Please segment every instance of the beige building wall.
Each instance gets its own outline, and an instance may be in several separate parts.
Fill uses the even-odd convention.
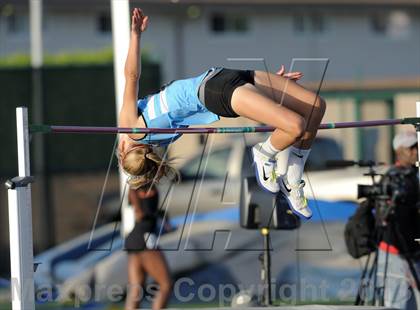
[[[391,127],[387,126],[381,126],[362,129],[361,139],[365,139],[365,149],[371,147],[369,144],[373,143],[373,150],[376,156],[375,158],[368,158],[387,163],[392,163],[392,139],[393,139]],[[354,99],[349,98],[347,99],[331,99],[327,100],[327,110],[322,123],[333,122],[340,122],[356,120],[356,104]],[[338,130],[323,130],[318,133],[318,136],[332,137],[343,146],[344,158],[353,159],[358,159],[358,150],[359,144],[357,138],[357,129],[340,129]],[[420,92],[417,94],[407,94],[402,93],[395,96],[394,101],[394,118],[414,117],[416,115],[415,101],[420,101]],[[361,120],[385,119],[389,118],[389,108],[386,102],[382,101],[363,101],[361,109]],[[414,127],[410,125],[399,125],[394,127],[395,132],[406,130],[414,130]]]
[[[345,99],[341,99],[327,98],[327,109],[322,123],[339,122],[343,122],[355,120],[356,116],[355,113],[354,102],[352,98]],[[357,142],[356,129],[335,129],[333,130],[321,130],[318,132],[318,136],[323,137],[329,137],[335,139],[343,148],[343,154],[344,158],[349,159],[355,158],[357,155]]]
[[[412,117],[416,116],[416,102],[420,100],[420,89],[418,93],[406,94],[402,94],[404,93],[398,94],[395,98],[395,117],[397,118]],[[397,132],[407,130],[414,130],[413,126],[408,125],[406,126],[398,126],[396,129]]]
[[[362,139],[364,139],[364,146],[366,159],[373,159],[380,162],[390,163],[392,159],[391,154],[391,147],[392,131],[390,126],[380,126],[376,127],[372,127],[362,129]],[[385,119],[389,118],[389,107],[387,103],[382,101],[366,101],[362,103],[361,111],[363,120]]]

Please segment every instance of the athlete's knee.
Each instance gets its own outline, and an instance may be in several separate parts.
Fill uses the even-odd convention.
[[[317,96],[315,103],[315,106],[319,115],[322,117],[324,116],[326,109],[326,103],[325,99],[320,96]]]
[[[295,133],[296,139],[298,139],[302,138],[305,133],[306,127],[306,121],[304,117],[299,117],[297,122],[296,124]]]
[[[304,135],[306,127],[306,123],[305,118],[299,115],[296,115],[290,123],[289,126],[289,134],[294,138],[297,140],[298,140]]]

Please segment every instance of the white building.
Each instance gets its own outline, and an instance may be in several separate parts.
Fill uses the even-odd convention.
[[[196,73],[212,65],[239,66],[265,70],[265,65],[263,61],[233,62],[227,58],[263,58],[270,71],[276,69],[281,63],[290,64],[293,58],[330,58],[326,80],[342,81],[418,77],[420,72],[420,1],[416,0],[256,0],[143,0],[131,2],[133,6],[141,6],[150,17],[150,26],[144,37],[144,46],[163,67],[164,81]],[[50,54],[80,50],[93,50],[112,46],[109,0],[44,0],[44,51]],[[28,4],[29,0],[0,0],[0,56],[16,53],[29,53]],[[321,77],[324,64],[300,61],[295,63],[295,68],[304,71],[310,80],[317,80]]]

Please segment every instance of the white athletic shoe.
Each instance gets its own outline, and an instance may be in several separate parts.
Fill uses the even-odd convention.
[[[262,188],[272,193],[277,193],[280,189],[275,172],[275,167],[276,161],[272,158],[271,158],[269,154],[264,151],[261,146],[262,143],[257,143],[252,149],[253,159],[255,168],[255,172],[257,181]]]
[[[305,198],[304,193],[303,187],[305,186],[305,182],[303,180],[297,185],[288,184],[286,177],[277,178],[280,185],[280,190],[284,195],[287,201],[292,212],[309,220],[312,216],[312,212],[308,205],[307,199]]]

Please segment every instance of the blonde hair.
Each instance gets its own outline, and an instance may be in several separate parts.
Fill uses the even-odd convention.
[[[120,156],[120,167],[129,175],[127,182],[132,189],[137,189],[150,183],[158,183],[162,177],[166,176],[177,182],[179,181],[180,175],[178,171],[170,165],[168,160],[163,159],[153,151],[152,147],[144,145],[138,145],[127,151],[124,155]]]

